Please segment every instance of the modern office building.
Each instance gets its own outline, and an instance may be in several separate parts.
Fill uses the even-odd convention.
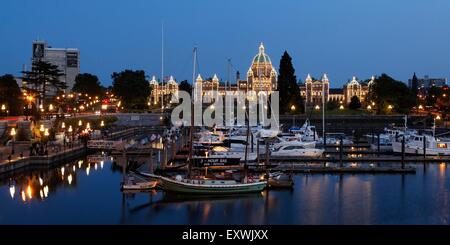
[[[433,86],[440,87],[447,85],[447,78],[432,78],[427,75],[426,75],[422,78],[417,78],[414,73],[414,75],[413,79],[409,79],[408,82],[410,88],[416,87],[415,90],[423,89],[427,90],[429,88]],[[414,77],[416,78],[416,82],[414,82]]]
[[[80,73],[80,53],[78,49],[74,48],[54,48],[50,46],[44,41],[33,41],[32,48],[32,62],[39,60],[46,61],[58,66],[64,75],[61,76],[61,80],[65,82],[68,86],[66,90],[69,91],[71,90],[74,84],[76,76]]]

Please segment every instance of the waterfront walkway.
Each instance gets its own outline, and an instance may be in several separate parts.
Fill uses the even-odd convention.
[[[48,154],[35,156],[30,156],[29,144],[21,146],[15,147],[15,154],[11,156],[11,159],[8,159],[11,152],[11,146],[6,146],[0,147],[0,154],[3,156],[0,160],[0,174],[6,173],[12,171],[32,165],[49,165],[56,162],[67,160],[82,156],[87,153],[88,148],[84,146],[80,140],[76,140],[72,146],[64,147],[61,145],[49,145],[47,148]],[[146,128],[129,128],[111,133],[104,139],[115,140],[131,137],[145,132]]]

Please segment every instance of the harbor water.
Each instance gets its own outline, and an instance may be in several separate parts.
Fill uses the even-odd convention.
[[[80,159],[48,170],[24,171],[11,176],[0,177],[0,224],[309,224],[313,225],[328,224],[449,224],[450,212],[450,167],[446,164],[419,164],[409,165],[417,168],[417,173],[404,175],[394,174],[295,174],[295,187],[291,190],[271,190],[249,195],[236,195],[219,197],[191,196],[172,194],[159,190],[141,193],[121,193],[120,186],[122,171],[109,159],[95,163],[90,163],[85,159]]]

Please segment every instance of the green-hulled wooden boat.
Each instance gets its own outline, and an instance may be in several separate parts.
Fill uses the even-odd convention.
[[[239,183],[234,180],[210,180],[184,179],[179,176],[175,179],[164,177],[160,177],[160,186],[166,191],[183,193],[198,194],[205,194],[209,195],[218,194],[222,195],[225,194],[235,194],[250,193],[259,192],[263,190],[267,185],[267,181],[261,181],[245,183]]]

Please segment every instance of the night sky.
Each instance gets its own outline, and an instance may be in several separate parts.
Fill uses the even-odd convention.
[[[244,77],[262,40],[277,71],[281,54],[287,50],[292,57],[298,79],[304,80],[308,72],[317,79],[324,73],[328,74],[333,87],[339,87],[354,75],[364,80],[374,74],[378,75],[383,72],[406,82],[415,71],[419,76],[450,77],[450,1],[446,0],[303,0],[264,0],[252,1],[224,0],[220,1],[204,0],[166,0],[162,1],[136,0],[130,1],[108,0],[86,0],[68,1],[46,0],[37,1],[27,0],[6,0],[0,2],[0,75],[6,73],[19,75],[23,64],[30,65],[32,41],[36,39],[46,40],[52,47],[70,47],[79,48],[81,53],[81,71],[98,75],[104,85],[111,84],[110,73],[127,69],[144,69],[149,77],[154,74],[159,77],[161,72],[161,23],[164,22],[165,36],[165,76],[174,75],[177,80],[192,79],[192,51],[194,46],[198,46],[199,68],[203,77],[212,77],[215,72],[222,80],[227,78],[227,58],[232,60],[234,74],[238,69]]]

